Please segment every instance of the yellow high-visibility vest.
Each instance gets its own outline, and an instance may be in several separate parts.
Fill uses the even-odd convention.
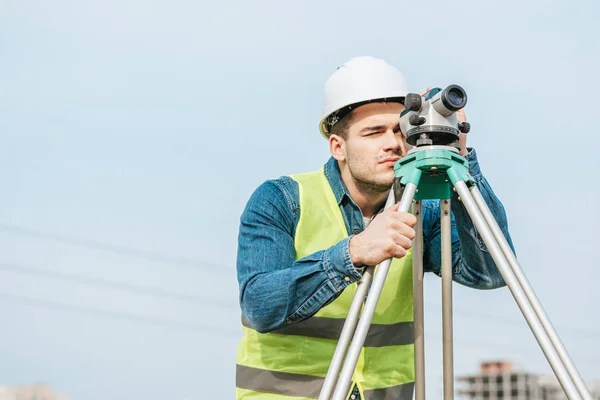
[[[236,366],[236,400],[305,400],[317,398],[328,370],[346,317],[357,287],[355,283],[346,287],[339,297],[308,319],[268,333],[259,333],[242,317],[244,334],[238,346]],[[412,399],[414,383],[414,350],[412,264],[412,249],[405,257],[393,260],[354,373],[352,387],[356,384],[364,400],[385,399]],[[297,259],[330,247],[348,236],[343,217],[322,167],[319,171],[290,176],[299,184],[300,216],[294,239]]]

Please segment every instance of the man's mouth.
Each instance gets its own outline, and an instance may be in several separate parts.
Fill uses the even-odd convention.
[[[381,160],[379,163],[388,166],[394,166],[394,164],[401,158],[397,156],[393,156],[391,157],[387,157]]]

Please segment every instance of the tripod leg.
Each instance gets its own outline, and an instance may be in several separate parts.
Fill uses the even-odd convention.
[[[563,345],[529,282],[522,271],[516,258],[510,246],[493,216],[478,188],[473,186],[470,190],[473,197],[476,203],[491,229],[509,263],[512,270],[521,285],[523,290],[551,341],[557,353],[578,390],[582,398],[586,400],[592,400],[592,397]]]
[[[349,345],[356,328],[359,318],[360,312],[371,282],[374,272],[375,266],[368,266],[365,270],[358,284],[358,287],[350,307],[347,317],[345,321],[333,356],[331,365],[325,378],[323,386],[319,395],[318,400],[329,400],[332,394]],[[396,193],[390,192],[384,208],[388,208],[395,203]]]
[[[481,236],[512,294],[551,366],[563,389],[570,400],[582,398],[573,383],[570,379],[564,366],[560,362],[560,360],[552,350],[550,341],[531,307],[510,268],[510,266],[486,221],[479,209],[464,181],[457,181],[454,185],[468,213]]]
[[[443,371],[444,383],[443,387],[444,395],[444,400],[452,400],[454,397],[454,386],[453,382],[454,378],[453,367],[453,330],[452,307],[452,280],[453,274],[451,232],[451,219],[450,200],[440,200],[441,222],[442,284],[443,331]]]
[[[366,301],[349,349],[336,389],[333,396],[333,400],[344,400],[349,391],[353,373],[370,326],[371,321],[387,275],[391,262],[391,258],[379,264],[378,272],[375,275],[369,295]],[[407,184],[400,202],[398,212],[408,212],[417,188],[415,184]]]
[[[333,356],[332,361],[325,379],[323,386],[319,395],[318,400],[329,400],[332,394],[351,339],[356,327],[361,309],[373,276],[374,266],[368,266],[365,270],[362,277],[358,283],[358,287],[350,307],[347,318],[344,323],[340,337]]]
[[[425,373],[424,336],[424,307],[423,280],[424,276],[423,267],[423,261],[422,208],[421,200],[413,202],[413,214],[417,217],[417,222],[415,226],[415,238],[412,245],[413,253],[413,287],[414,309],[414,343],[415,365],[415,400],[425,400]]]

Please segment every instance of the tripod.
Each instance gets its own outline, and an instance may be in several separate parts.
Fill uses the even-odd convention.
[[[413,241],[414,342],[415,362],[415,400],[425,400],[424,327],[421,199],[439,199],[441,211],[442,277],[443,364],[444,400],[454,399],[453,372],[452,280],[451,222],[450,202],[453,192],[457,193],[492,257],[569,400],[592,400],[592,396],[585,385],[521,269],[513,252],[469,172],[467,162],[453,146],[426,145],[414,148],[395,165],[395,182],[386,203],[386,208],[399,201],[398,212],[411,212],[417,217],[416,236]],[[343,328],[318,400],[344,400],[348,395],[354,371],[391,263],[389,259],[382,262],[374,278],[374,266],[367,266],[360,281]],[[365,297],[371,284],[369,295],[365,302]],[[364,301],[364,308],[359,318]]]

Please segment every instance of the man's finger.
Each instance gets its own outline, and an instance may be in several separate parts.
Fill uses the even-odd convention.
[[[419,96],[420,94],[421,96],[428,92],[433,88],[431,87],[429,87],[424,91],[419,92]]]

